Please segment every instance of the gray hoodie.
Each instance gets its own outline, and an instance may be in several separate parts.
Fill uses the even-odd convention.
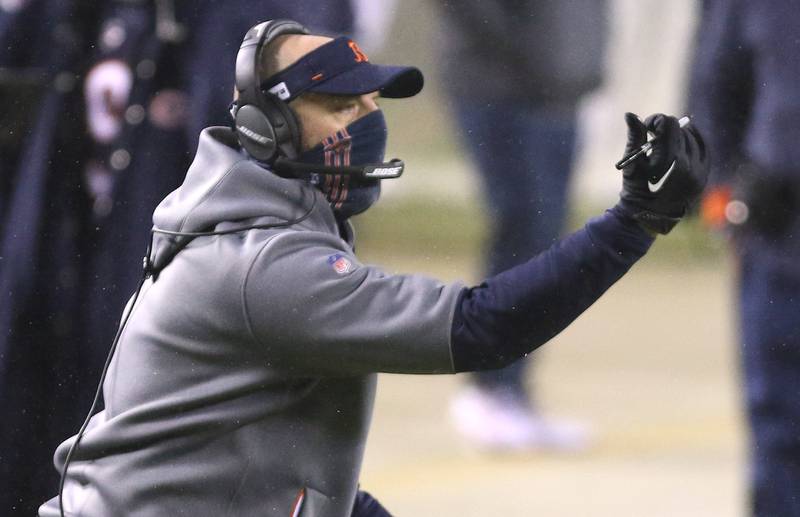
[[[94,416],[70,465],[64,495],[66,514],[86,516],[256,516],[349,516],[354,499],[375,393],[376,372],[451,373],[450,327],[460,287],[417,276],[392,275],[359,262],[353,253],[351,239],[343,240],[324,195],[301,181],[281,178],[245,158],[237,148],[235,134],[222,127],[202,131],[198,152],[182,186],[168,196],[154,212],[155,227],[188,233],[257,224],[278,224],[303,219],[288,227],[252,230],[190,239],[156,234],[152,250],[157,276],[146,281],[124,330],[103,387],[105,410]],[[60,471],[74,436],[57,448],[54,462]],[[59,515],[56,497],[40,508],[41,517]]]

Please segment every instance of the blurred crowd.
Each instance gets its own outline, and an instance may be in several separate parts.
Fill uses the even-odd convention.
[[[80,426],[89,408],[121,312],[138,279],[155,205],[180,183],[194,153],[201,128],[228,124],[235,58],[243,33],[258,20],[294,18],[317,32],[353,35],[367,52],[391,45],[392,20],[401,2],[354,0],[255,1],[177,0],[0,0],[0,321],[0,510],[0,514],[30,514],[57,491],[58,476],[51,464],[56,445]],[[490,230],[485,252],[485,274],[499,272],[550,246],[564,230],[572,172],[581,143],[580,109],[591,92],[618,84],[607,55],[630,52],[644,76],[653,71],[651,82],[689,83],[678,100],[705,137],[714,168],[712,183],[698,212],[711,230],[729,239],[737,265],[739,337],[750,439],[750,512],[754,515],[800,515],[795,487],[800,486],[800,434],[795,429],[800,407],[793,395],[800,390],[800,271],[797,245],[800,152],[795,144],[800,127],[800,41],[795,3],[790,0],[706,0],[693,4],[698,22],[686,30],[690,55],[678,70],[689,78],[663,77],[651,36],[635,30],[638,40],[609,50],[613,16],[624,16],[626,6],[651,17],[678,7],[649,3],[656,12],[646,13],[640,3],[591,0],[425,0],[436,7],[440,23],[431,53],[441,65],[442,93],[450,109],[453,139],[477,171]],[[592,445],[589,425],[556,419],[540,412],[528,360],[506,369],[469,376],[450,407],[454,429],[481,450],[584,450]]]

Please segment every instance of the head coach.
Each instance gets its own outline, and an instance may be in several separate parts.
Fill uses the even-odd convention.
[[[377,502],[358,490],[359,473],[372,410],[377,372],[442,374],[503,367],[551,339],[586,309],[646,252],[657,233],[668,233],[703,188],[707,166],[702,140],[691,126],[681,128],[675,118],[658,114],[643,122],[628,113],[628,152],[639,148],[653,132],[653,152],[624,168],[621,202],[545,252],[472,288],[413,275],[392,275],[356,259],[348,218],[367,209],[378,199],[382,180],[399,177],[404,165],[398,160],[383,162],[387,131],[376,97],[409,98],[422,89],[423,77],[417,68],[374,65],[352,40],[309,35],[299,23],[276,19],[256,25],[246,35],[237,58],[233,128],[213,127],[202,131],[197,154],[181,186],[164,199],[154,212],[153,240],[147,255],[142,283],[125,310],[101,386],[105,407],[55,452],[56,468],[65,473],[61,493],[40,507],[40,516],[74,515],[315,516],[388,515]]]

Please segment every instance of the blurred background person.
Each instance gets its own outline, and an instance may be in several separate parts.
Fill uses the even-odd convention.
[[[457,128],[456,140],[474,161],[490,224],[484,274],[491,275],[507,269],[548,248],[563,232],[567,211],[567,195],[577,135],[577,109],[582,97],[600,84],[603,72],[606,31],[606,2],[598,0],[488,0],[469,0],[454,2],[440,1],[442,27],[439,32],[444,87],[450,101]],[[529,383],[528,360],[522,360],[501,370],[471,374],[468,386],[452,401],[451,412],[456,429],[476,445],[494,449],[582,449],[587,445],[588,431],[584,426],[543,415],[527,387]]]
[[[96,10],[71,0],[34,0],[0,3],[0,86],[2,98],[0,133],[0,258],[0,413],[3,417],[0,433],[0,505],[1,515],[35,515],[37,499],[55,488],[57,480],[50,467],[52,455],[45,450],[58,440],[59,429],[78,425],[88,404],[76,404],[75,397],[89,398],[90,386],[78,384],[91,365],[80,363],[76,352],[81,338],[70,333],[74,313],[74,272],[63,263],[77,261],[79,241],[75,235],[81,211],[80,164],[87,140],[81,136],[83,129],[82,94],[78,77],[87,68],[104,3],[97,2]]]
[[[4,130],[0,208],[4,215],[0,268],[0,412],[5,420],[0,429],[0,515],[33,514],[41,500],[57,491],[58,479],[52,468],[52,451],[64,433],[76,430],[84,419],[118,323],[119,314],[140,275],[142,257],[149,238],[150,217],[157,202],[180,184],[203,126],[229,124],[228,106],[233,86],[235,57],[243,35],[255,20],[285,17],[302,20],[314,31],[352,34],[353,10],[349,0],[311,0],[302,2],[260,1],[169,0],[84,2],[61,0],[0,1],[0,65],[8,86],[3,88],[3,116],[25,131],[15,140]],[[36,96],[30,103],[29,89],[17,87],[34,83]]]
[[[800,419],[800,284],[800,104],[800,51],[798,2],[790,0],[766,0],[758,3],[739,0],[706,0],[698,38],[691,99],[695,123],[705,134],[712,158],[712,184],[703,206],[704,219],[717,228],[727,225],[736,257],[740,346],[746,406],[750,428],[750,513],[757,516],[800,516],[800,433],[797,426]]]

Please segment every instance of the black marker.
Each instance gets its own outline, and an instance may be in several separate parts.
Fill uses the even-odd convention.
[[[620,161],[615,164],[616,170],[621,170],[633,161],[651,150],[653,146],[652,142],[656,139],[654,138],[645,143],[637,150],[623,157]],[[686,126],[690,121],[690,116],[684,116],[679,119],[679,126],[682,128]]]

